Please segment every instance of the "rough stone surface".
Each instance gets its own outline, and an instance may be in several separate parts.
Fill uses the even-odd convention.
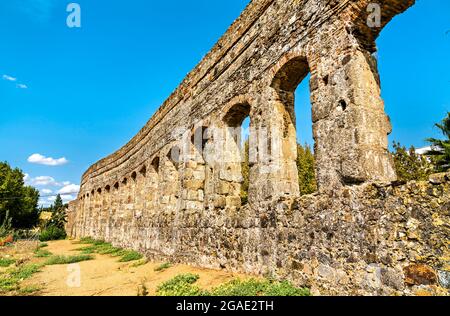
[[[367,26],[369,0],[254,0],[207,55],[134,138],[117,152],[93,165],[83,176],[79,198],[70,204],[68,230],[71,236],[76,238],[88,236],[109,241],[115,245],[137,249],[150,257],[201,266],[270,275],[291,280],[298,284],[311,286],[314,293],[326,295],[339,294],[350,295],[448,293],[436,282],[423,282],[438,271],[449,271],[448,258],[449,213],[450,205],[448,175],[434,178],[429,182],[397,183],[386,141],[391,128],[380,94],[380,83],[374,56],[375,40],[382,28],[395,16],[414,4],[413,0],[381,0],[382,24],[376,29]],[[310,72],[310,81],[317,176],[319,191],[313,195],[299,197],[298,178],[296,167],[296,138],[294,104],[294,90]],[[240,125],[248,115],[250,119],[250,180],[248,204],[243,205],[240,197],[242,180],[241,174]]]

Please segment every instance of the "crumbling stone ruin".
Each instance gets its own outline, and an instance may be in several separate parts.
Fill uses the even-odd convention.
[[[449,255],[449,174],[436,176],[429,182],[398,183],[388,149],[388,134],[392,131],[380,94],[380,81],[377,69],[375,40],[387,22],[414,4],[414,0],[376,0],[375,7],[372,0],[253,0],[209,53],[187,77],[137,135],[120,150],[90,167],[83,177],[78,199],[70,204],[68,230],[73,238],[88,236],[140,251],[151,258],[212,268],[219,268],[289,279],[299,285],[311,286],[315,294],[397,295],[448,294],[450,274]],[[294,90],[309,73],[310,81],[318,193],[300,197],[298,185],[294,99]],[[241,124],[250,117],[250,181],[247,204],[241,200]],[[379,10],[379,25],[372,26],[370,6]]]

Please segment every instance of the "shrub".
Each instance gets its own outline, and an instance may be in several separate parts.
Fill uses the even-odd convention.
[[[42,231],[39,237],[39,240],[43,242],[46,241],[57,240],[61,240],[66,238],[67,236],[65,230],[54,226],[49,226]]]

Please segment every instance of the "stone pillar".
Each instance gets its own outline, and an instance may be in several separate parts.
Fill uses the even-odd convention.
[[[206,165],[203,155],[204,149],[204,133],[206,128],[200,127],[194,131],[193,135],[188,134],[183,141],[182,156],[181,162],[185,165],[181,173],[182,181],[182,190],[181,194],[182,200],[182,210],[186,210],[196,212],[203,210],[204,205]]]
[[[330,191],[342,185],[358,184],[371,181],[391,181],[397,179],[388,150],[388,141],[387,136],[391,131],[391,124],[384,110],[384,104],[380,95],[380,84],[376,61],[373,55],[359,44],[357,39],[342,26],[328,37],[321,37],[321,41],[327,42],[327,46],[319,47],[319,51],[311,51],[308,60],[311,71],[311,95],[313,114],[313,125],[318,184],[321,191]]]
[[[251,204],[263,201],[267,201],[282,196],[299,196],[298,174],[296,162],[297,156],[297,150],[295,122],[295,117],[293,105],[293,92],[292,95],[292,102],[288,103],[284,102],[277,90],[271,87],[267,87],[257,100],[255,105],[250,115],[251,119],[250,144],[250,176],[249,199]]]

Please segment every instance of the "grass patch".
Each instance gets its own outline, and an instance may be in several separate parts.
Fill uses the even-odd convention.
[[[212,296],[310,296],[310,291],[306,288],[297,288],[287,281],[258,280],[256,279],[242,280],[236,279],[219,286],[212,290],[210,294]]]
[[[187,274],[183,274],[161,284],[157,289],[157,296],[227,296],[231,297],[246,296],[311,296],[309,288],[297,288],[287,281],[274,281],[265,279],[261,280],[254,279],[244,280],[235,279],[227,283],[221,285],[209,291],[203,290],[194,284],[199,280],[199,275]]]
[[[82,238],[78,241],[73,243],[76,244],[93,244],[97,242],[97,241],[89,237],[85,237],[83,238]]]
[[[93,259],[93,256],[89,255],[82,255],[66,256],[54,255],[47,259],[47,260],[44,265],[54,265],[71,264],[80,262],[84,261],[88,261]]]
[[[34,253],[35,257],[38,258],[46,258],[52,256],[52,253],[50,251],[43,249],[36,249]]]
[[[19,267],[14,268],[0,275],[0,293],[15,291],[20,291],[20,283],[24,280],[30,278],[34,274],[38,272],[42,266],[35,264],[30,264],[26,265],[23,265]]]
[[[27,296],[32,295],[40,291],[42,289],[38,286],[27,286],[23,288],[20,288],[18,291],[19,295],[23,296]]]
[[[0,258],[0,267],[8,267],[16,262],[16,260],[11,258]]]
[[[38,249],[39,249],[43,248],[48,247],[48,243],[44,242],[42,242],[38,245]]]
[[[128,262],[142,259],[144,257],[139,253],[132,250],[127,250],[120,248],[112,246],[112,244],[100,240],[96,240],[89,238],[83,238],[76,244],[90,245],[88,246],[79,248],[74,251],[79,251],[83,254],[87,255],[97,253],[95,254],[108,255],[115,257],[121,257],[118,262]]]
[[[199,279],[199,275],[189,274],[181,274],[172,279],[161,284],[157,289],[157,295],[160,296],[200,296],[203,294],[201,289],[193,284]]]
[[[138,261],[137,261],[131,265],[131,267],[136,268],[144,265],[148,263],[148,260],[144,258],[145,259],[142,259]]]
[[[121,262],[128,262],[142,259],[143,257],[141,254],[135,251],[129,250],[125,250],[125,251],[122,255],[120,260],[118,261]]]
[[[171,266],[171,264],[167,262],[165,263],[164,263],[160,265],[153,270],[156,272],[161,272],[170,268]]]

